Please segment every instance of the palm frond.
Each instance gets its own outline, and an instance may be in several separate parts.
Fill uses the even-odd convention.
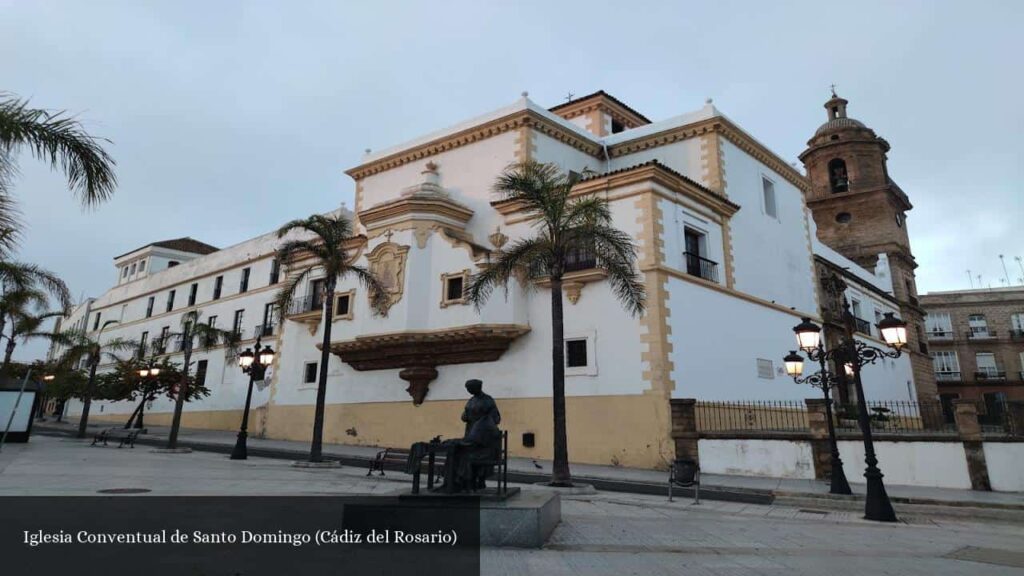
[[[344,271],[348,274],[352,274],[368,292],[369,296],[371,309],[375,315],[386,316],[390,305],[390,296],[385,287],[376,276],[366,269],[360,266],[351,265]]]
[[[0,101],[0,154],[12,155],[21,147],[27,147],[35,158],[49,163],[52,169],[64,171],[69,187],[86,207],[91,207],[109,198],[116,189],[116,177],[113,170],[116,163],[100,144],[110,141],[95,138],[86,132],[79,121],[62,111],[58,112],[29,108],[27,101],[9,97]]]
[[[61,307],[66,310],[70,309],[72,305],[72,300],[70,292],[67,286],[57,275],[34,264],[28,263],[8,261],[0,261],[0,282],[4,287],[17,290],[36,289],[44,291],[54,296]]]
[[[479,310],[487,301],[496,287],[500,286],[505,287],[517,272],[523,274],[526,281],[549,273],[552,256],[552,247],[545,237],[518,239],[507,250],[500,253],[497,259],[482,271],[472,276],[464,291],[464,297]],[[524,287],[528,289],[532,286],[528,281]]]
[[[315,266],[307,266],[297,274],[292,275],[287,278],[284,284],[279,290],[275,299],[275,305],[281,315],[287,314],[295,297],[295,294],[299,287],[312,272]]]

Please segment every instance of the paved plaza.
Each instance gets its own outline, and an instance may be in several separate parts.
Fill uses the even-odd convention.
[[[696,507],[688,499],[669,504],[663,497],[613,493],[563,497],[563,520],[544,550],[486,549],[482,552],[483,574],[648,574],[924,574],[1024,574],[1024,526],[931,518],[885,526],[861,520],[856,513],[707,501]],[[385,478],[365,476],[365,470],[352,467],[326,470],[294,469],[287,460],[252,458],[241,463],[213,453],[163,454],[142,446],[132,449],[90,447],[88,441],[36,435],[29,444],[5,446],[0,456],[0,495],[93,495],[102,490],[121,488],[147,489],[151,495],[233,495],[386,494],[408,487],[406,476],[391,472]]]

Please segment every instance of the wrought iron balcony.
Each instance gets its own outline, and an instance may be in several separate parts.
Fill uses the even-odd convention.
[[[965,333],[968,339],[976,340],[979,339],[991,339],[996,337],[996,332],[991,330],[970,330]]]
[[[564,272],[574,272],[596,268],[596,257],[591,251],[573,251],[566,255]]]
[[[868,335],[872,335],[871,324],[869,321],[860,318],[854,317],[855,329],[858,332]]]
[[[957,371],[936,371],[936,379],[939,381],[954,381],[958,382],[962,380],[961,372]]]
[[[261,324],[256,326],[253,333],[253,338],[263,338],[273,336],[275,332],[276,326],[274,323],[270,323],[266,324]]]
[[[1006,371],[995,369],[983,369],[975,372],[975,380],[996,381],[1006,381]]]
[[[1016,340],[1020,340],[1024,339],[1024,329],[1012,329],[1009,333],[1011,339]]]
[[[317,311],[322,309],[324,302],[324,295],[319,293],[306,296],[302,298],[296,299],[291,302],[288,309],[288,315],[297,315]]]
[[[942,330],[934,329],[926,333],[929,340],[953,340],[953,332],[949,330]]]
[[[699,277],[712,282],[718,283],[718,274],[717,270],[718,264],[697,254],[685,252],[683,254],[685,261],[687,274]]]

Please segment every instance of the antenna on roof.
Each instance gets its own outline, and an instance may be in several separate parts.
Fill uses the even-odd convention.
[[[999,254],[998,256],[1001,262],[1004,272],[1004,276],[1007,287],[1010,285],[1010,281],[1003,254]]]
[[[567,102],[572,101],[575,97],[575,96],[570,90],[565,97]]]
[[[969,269],[967,269],[966,272],[968,276],[971,287],[972,290],[974,287],[973,278]]]

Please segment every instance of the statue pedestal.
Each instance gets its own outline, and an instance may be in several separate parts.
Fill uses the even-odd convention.
[[[413,503],[417,506],[436,507],[441,514],[447,509],[463,507],[479,507],[480,517],[480,546],[539,548],[543,546],[561,519],[560,495],[556,493],[538,490],[522,491],[515,487],[510,487],[506,496],[499,495],[494,488],[474,494],[445,494],[425,492],[415,495],[405,492],[399,495],[399,501]]]

